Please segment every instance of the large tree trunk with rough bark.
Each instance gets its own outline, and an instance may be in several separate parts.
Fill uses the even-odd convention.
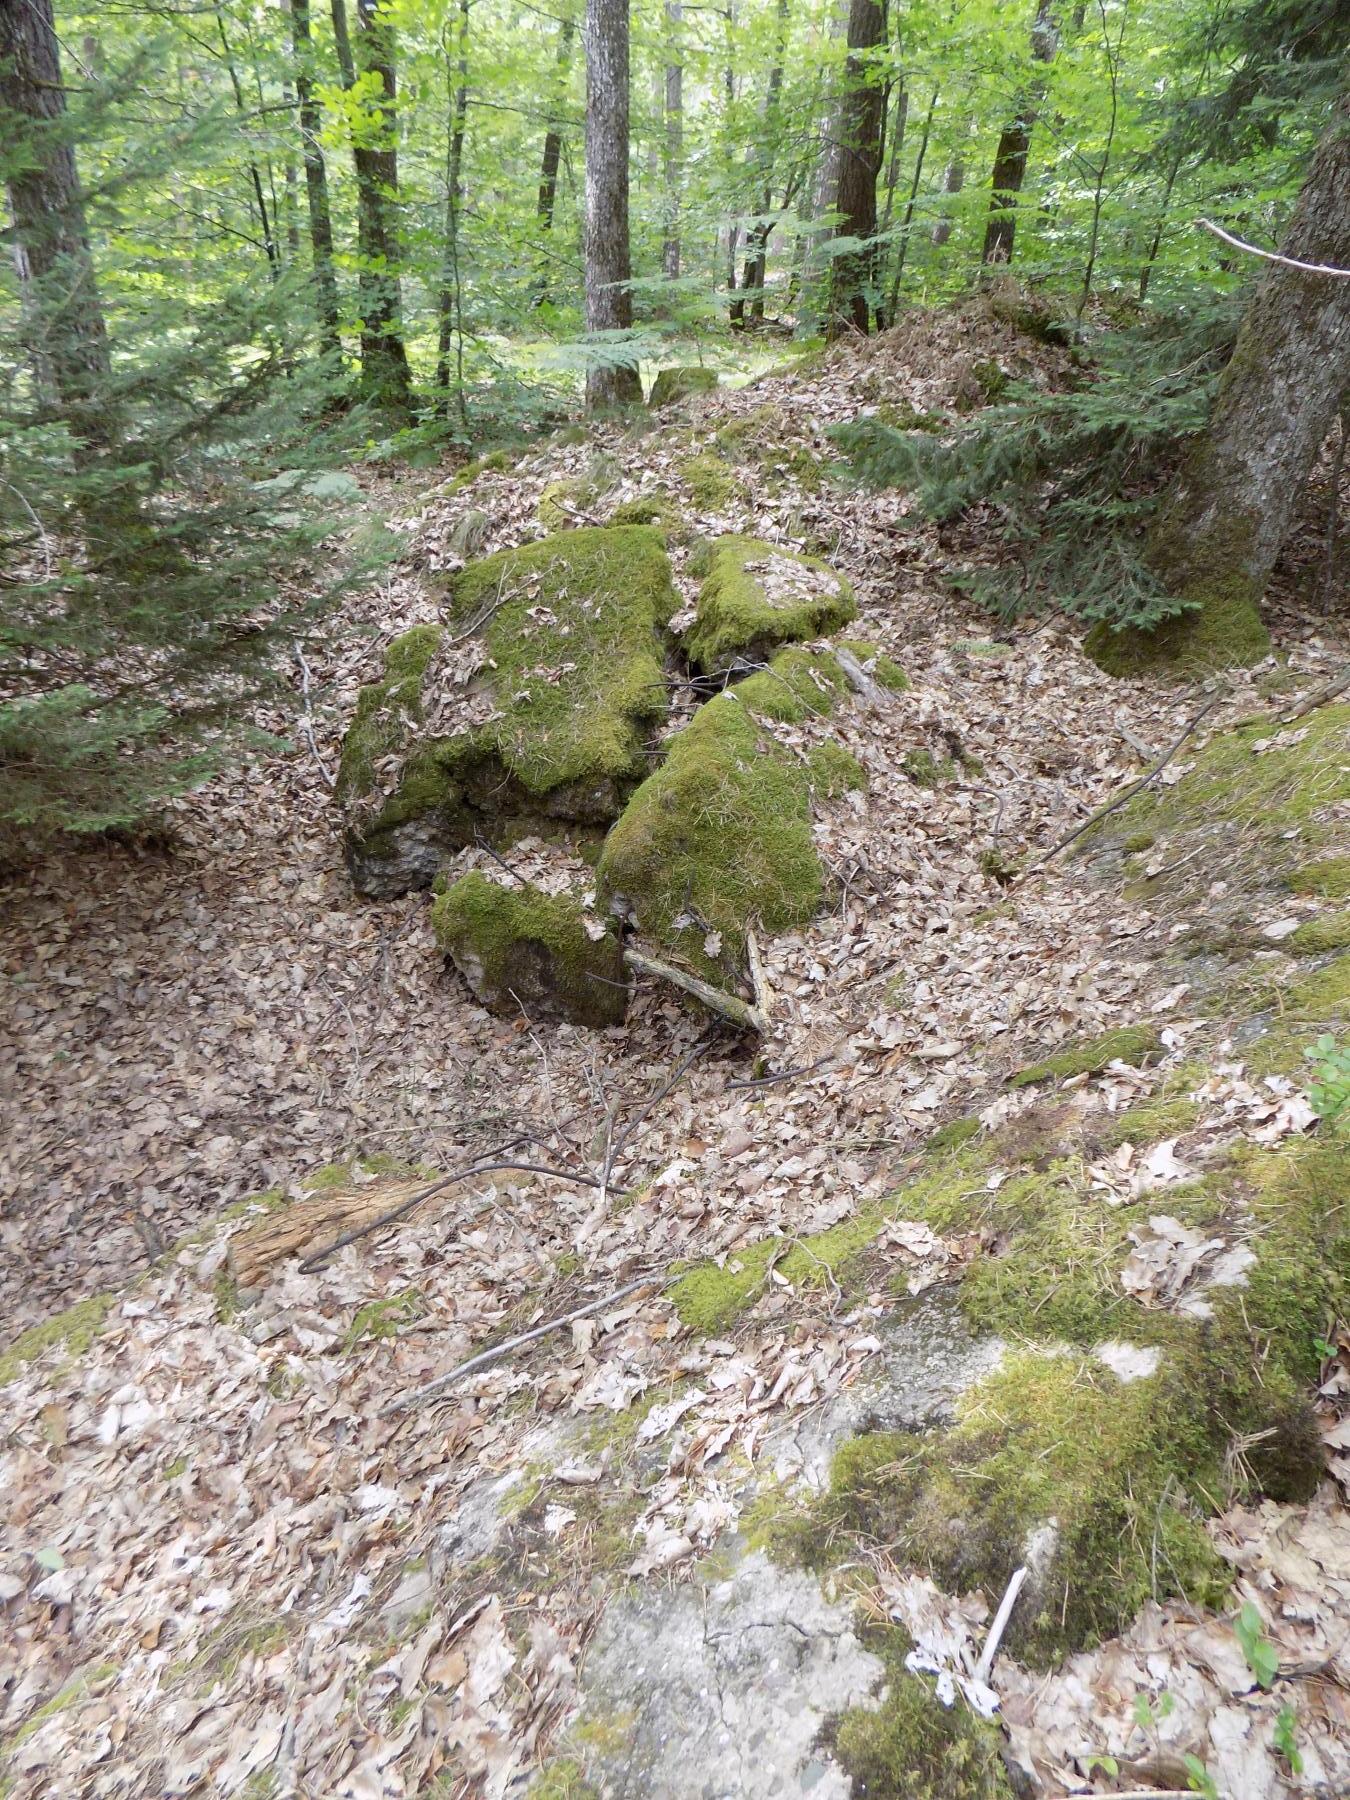
[[[1023,94],[1015,116],[1002,130],[992,169],[990,209],[982,255],[983,264],[1006,264],[1012,261],[1015,238],[1017,203],[1024,181],[1033,127],[1045,93],[1045,81],[1037,80]],[[1059,37],[1048,0],[1040,0],[1031,35],[1032,56],[1037,62],[1050,64],[1057,53]]]
[[[411,405],[409,365],[403,340],[397,238],[391,215],[397,204],[398,180],[394,112],[396,97],[391,26],[378,13],[375,0],[357,0],[358,33],[355,48],[349,32],[345,0],[331,0],[335,40],[344,88],[353,88],[358,73],[378,75],[379,89],[373,105],[383,118],[378,141],[352,144],[357,189],[360,274],[362,391],[365,397],[394,413],[407,414]]]
[[[313,81],[310,0],[289,0],[296,97],[305,176],[314,296],[324,354],[337,363],[341,355],[338,296],[333,253],[331,214],[325,162],[320,142],[321,118]]]
[[[586,136],[585,310],[587,334],[622,332],[632,328],[629,222],[629,0],[587,0],[585,35],[587,83]],[[587,371],[586,397],[589,410],[642,401],[639,373],[620,346],[599,343]]]
[[[872,309],[869,295],[876,285],[877,179],[882,165],[885,88],[874,52],[886,42],[886,12],[881,0],[850,0],[845,88],[840,108],[835,153],[834,205],[840,216],[838,235],[859,239],[863,247],[833,259],[826,324],[826,339],[835,339],[851,328],[866,334]]]
[[[1258,607],[1317,458],[1350,387],[1350,279],[1269,263],[1249,303],[1207,432],[1197,445],[1149,542],[1149,559],[1173,597],[1193,607],[1152,634],[1097,632],[1093,648],[1105,666],[1123,671],[1164,655],[1193,666],[1228,666],[1258,661],[1269,647]],[[1350,270],[1350,97],[1345,96],[1316,150],[1279,254],[1296,261]]]
[[[21,141],[27,153],[8,181],[16,259],[24,290],[24,316],[32,337],[30,352],[35,373],[48,382],[76,437],[91,446],[104,446],[117,434],[109,412],[110,351],[88,238],[84,205],[72,147],[60,127],[67,112],[51,0],[0,0],[0,104],[11,118],[6,127],[9,146]]]

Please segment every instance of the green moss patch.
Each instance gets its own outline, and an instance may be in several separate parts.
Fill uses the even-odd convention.
[[[1079,1075],[1095,1075],[1102,1072],[1113,1062],[1119,1061],[1133,1067],[1144,1067],[1161,1055],[1163,1047],[1158,1030],[1152,1026],[1136,1025],[1114,1030],[1096,1038],[1076,1041],[1050,1057],[1017,1070],[1010,1078],[1010,1086],[1019,1087],[1047,1080],[1062,1080]]]
[[[839,640],[840,648],[849,651],[880,686],[892,692],[907,692],[911,684],[903,668],[891,658],[863,640],[843,638]]]
[[[719,385],[716,370],[700,365],[684,365],[665,368],[658,371],[654,379],[648,399],[649,408],[659,410],[693,396],[713,391]]]
[[[482,1004],[503,1016],[556,1017],[596,1026],[623,1022],[628,994],[619,939],[612,930],[593,937],[581,904],[569,895],[550,895],[530,886],[509,890],[474,871],[451,885],[433,904],[432,923],[440,947],[451,957]]]
[[[1183,1098],[1160,1098],[1143,1102],[1116,1115],[1108,1115],[1093,1133],[1094,1140],[1108,1151],[1127,1143],[1137,1147],[1147,1146],[1180,1136],[1195,1127],[1202,1115],[1198,1104]]]
[[[1000,1752],[999,1726],[979,1719],[961,1700],[946,1708],[936,1698],[932,1683],[905,1670],[904,1657],[911,1646],[903,1631],[868,1632],[867,1646],[881,1654],[886,1667],[886,1688],[879,1707],[850,1709],[833,1727],[831,1748],[853,1781],[853,1792],[877,1800],[1012,1800],[1013,1793]]]
[[[87,1351],[102,1331],[114,1301],[113,1295],[99,1294],[81,1300],[62,1312],[30,1328],[10,1344],[0,1356],[0,1386],[4,1386],[17,1378],[27,1366],[49,1350],[60,1349],[71,1359],[77,1359]]]
[[[702,451],[686,457],[677,465],[679,474],[685,483],[696,506],[718,512],[730,505],[740,494],[741,486],[732,469],[723,458],[710,451]]]
[[[847,792],[863,790],[868,785],[866,772],[856,758],[831,739],[812,748],[807,757],[810,785],[813,793],[829,798],[836,798]]]
[[[343,750],[337,790],[347,815],[349,862],[361,891],[386,895],[429,883],[443,854],[473,840],[480,831],[500,837],[503,821],[606,823],[645,771],[646,729],[665,712],[665,691],[658,632],[678,603],[660,535],[648,526],[572,530],[477,562],[453,580],[449,597],[452,627],[418,626],[391,645],[382,681],[363,690]],[[466,684],[460,676],[469,638],[481,642],[484,658]]]
[[[827,713],[845,682],[832,658],[789,649],[767,668],[710,702],[668,743],[665,762],[639,788],[606,840],[596,872],[602,899],[626,904],[643,928],[711,980],[735,980],[742,969],[747,930],[755,920],[769,935],[804,924],[820,908],[824,883],[809,824],[813,769],[779,746],[764,722]]]
[[[738,660],[763,660],[783,644],[807,641],[833,631],[857,615],[851,586],[819,559],[798,556],[753,537],[733,536],[717,539],[696,605],[696,619],[683,641],[692,663],[709,673],[722,673]]]
[[[1350,899],[1350,856],[1338,856],[1308,863],[1290,871],[1286,877],[1288,886],[1295,892],[1322,896],[1329,899]]]
[[[344,1340],[344,1348],[349,1351],[365,1344],[390,1340],[396,1337],[403,1327],[421,1317],[425,1310],[425,1302],[419,1290],[409,1288],[374,1300],[359,1308],[353,1316]]]
[[[1350,911],[1341,911],[1323,915],[1302,924],[1285,942],[1285,948],[1297,955],[1325,955],[1350,946]]]

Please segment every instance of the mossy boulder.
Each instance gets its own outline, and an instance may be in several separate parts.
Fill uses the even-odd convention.
[[[474,871],[452,884],[434,902],[431,919],[437,940],[485,1008],[501,1016],[564,1019],[595,1027],[623,1023],[628,997],[620,942],[616,930],[592,931],[581,903],[569,895],[549,895],[531,886],[509,890]]]
[[[730,536],[715,540],[696,605],[696,619],[683,642],[692,663],[707,674],[724,674],[738,663],[763,661],[784,644],[807,641],[830,633],[857,617],[851,585],[818,559],[796,555],[755,537]]]
[[[713,511],[720,511],[733,503],[741,493],[741,485],[728,463],[713,451],[702,451],[686,457],[678,464],[678,471],[697,506]]]
[[[775,741],[768,722],[827,713],[845,679],[832,658],[790,649],[760,673],[708,703],[668,742],[666,760],[638,789],[606,840],[596,873],[603,898],[711,980],[735,979],[741,973],[747,933],[754,920],[769,934],[802,925],[819,910],[824,882],[809,823],[812,771]]]
[[[659,410],[695,395],[716,390],[718,378],[715,370],[699,365],[683,365],[660,369],[654,379],[648,401],[649,408]]]
[[[572,530],[474,563],[449,582],[446,624],[416,626],[389,647],[383,679],[362,691],[343,749],[337,792],[345,813],[347,859],[359,892],[385,898],[430,884],[444,856],[483,835],[499,840],[560,821],[594,828],[613,819],[646,770],[646,735],[666,705],[659,631],[678,604],[660,534],[647,526]]]
[[[1227,597],[1217,590],[1201,604],[1165,619],[1149,631],[1129,626],[1118,629],[1099,621],[1085,636],[1083,650],[1105,673],[1121,678],[1161,674],[1181,681],[1218,670],[1252,666],[1270,653],[1270,636],[1253,603],[1243,597]]]

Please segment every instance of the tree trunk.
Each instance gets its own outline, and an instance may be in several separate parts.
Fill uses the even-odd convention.
[[[680,194],[683,153],[683,70],[681,36],[683,9],[681,0],[665,0],[668,60],[664,69],[664,110],[663,177],[665,212],[662,257],[663,274],[671,281],[679,280],[681,271]]]
[[[548,238],[552,233],[556,207],[558,180],[562,157],[564,115],[568,74],[575,28],[571,18],[561,20],[554,70],[552,103],[542,150],[536,217],[540,238]],[[541,253],[534,287],[533,304],[540,307],[549,299],[550,279],[547,258]]]
[[[1147,639],[1137,633],[1097,634],[1094,650],[1107,667],[1124,671],[1146,657],[1173,656],[1192,666],[1226,666],[1259,661],[1269,646],[1257,607],[1291,527],[1315,460],[1336,419],[1342,395],[1350,390],[1350,281],[1267,263],[1243,319],[1231,361],[1223,377],[1208,430],[1193,452],[1149,542],[1149,559],[1172,596],[1197,608],[1169,621]],[[1315,151],[1280,254],[1302,261],[1350,269],[1350,98],[1345,96]]]
[[[900,238],[887,305],[887,316],[894,322],[898,309],[900,289],[912,230],[914,212],[930,141],[933,121],[941,90],[935,86],[930,100],[921,134],[909,193],[900,229]]]
[[[760,218],[748,231],[741,294],[732,309],[732,323],[743,323],[747,297],[752,320],[763,321],[768,241],[772,233],[772,160],[780,135],[781,96],[789,15],[788,0],[777,0],[776,14],[778,31],[775,60],[770,72],[765,99],[762,130],[756,159],[761,173]]]
[[[334,265],[331,216],[326,167],[320,142],[321,118],[313,83],[310,0],[290,0],[291,34],[309,220],[313,284],[323,352],[337,366],[341,357],[338,295]]]
[[[397,243],[389,212],[397,203],[397,155],[393,137],[393,111],[396,94],[389,27],[376,15],[375,0],[357,0],[358,19],[359,73],[379,75],[378,111],[382,114],[381,143],[352,142],[357,191],[360,270],[362,392],[366,398],[396,414],[406,415],[411,409],[410,372],[402,332]],[[348,27],[345,0],[331,0],[335,40],[344,88],[355,86],[358,64]]]
[[[446,79],[451,102],[448,126],[444,239],[438,306],[438,356],[436,381],[442,409],[449,417],[451,382],[450,358],[452,342],[456,350],[454,392],[461,423],[468,425],[463,382],[463,343],[459,262],[459,223],[463,189],[462,170],[468,99],[468,40],[471,0],[459,0],[456,55],[453,70],[447,61]]]
[[[876,252],[874,243],[877,226],[876,185],[882,162],[885,91],[873,52],[886,42],[886,15],[883,0],[850,0],[845,88],[839,115],[834,203],[840,217],[838,235],[860,239],[864,248],[833,259],[826,324],[826,339],[835,340],[850,328],[866,334],[872,305],[869,296],[876,283]]]
[[[992,171],[990,209],[981,261],[985,264],[1008,264],[1013,258],[1018,197],[1023,185],[1032,131],[1045,91],[1045,81],[1039,78],[1024,92],[1015,118],[1002,129]],[[1040,0],[1031,35],[1032,56],[1038,63],[1052,63],[1058,48],[1058,31],[1050,11],[1049,0]]]
[[[66,107],[51,0],[0,0],[0,102],[26,126],[23,157],[14,160],[8,183],[17,264],[25,278],[25,315],[35,334],[31,349],[35,367],[45,371],[77,438],[93,446],[104,446],[117,435],[106,395],[111,373],[109,345],[88,237],[83,200],[73,150],[63,130]]]
[[[585,35],[587,83],[586,136],[585,312],[587,335],[631,331],[632,315],[629,227],[629,29],[628,0],[587,0]],[[639,373],[624,346],[596,345],[586,375],[586,401],[590,410],[642,401]]]
[[[946,168],[943,186],[943,196],[949,199],[960,194],[964,187],[965,167],[963,152],[958,151],[950,159]],[[944,247],[950,239],[952,224],[950,213],[945,208],[943,214],[932,227],[931,242],[936,247]]]

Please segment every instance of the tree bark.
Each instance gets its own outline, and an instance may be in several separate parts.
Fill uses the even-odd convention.
[[[682,0],[665,0],[664,14],[666,23],[668,59],[664,68],[664,108],[663,177],[665,212],[662,257],[663,274],[671,281],[679,280],[681,270],[681,175],[683,156],[683,69],[681,38],[683,13]]]
[[[751,320],[762,321],[764,317],[764,287],[767,265],[767,249],[772,230],[772,165],[774,152],[779,140],[780,114],[789,13],[788,0],[777,0],[776,14],[778,31],[775,60],[770,72],[765,99],[762,130],[756,156],[761,178],[760,217],[755,225],[748,228],[741,294],[732,304],[731,317],[733,326],[744,322],[747,297]]]
[[[306,189],[313,282],[323,353],[337,365],[341,357],[338,295],[333,254],[333,240],[326,166],[320,142],[321,117],[313,82],[310,0],[290,0],[291,37]]]
[[[1123,668],[1134,654],[1173,655],[1197,665],[1222,666],[1259,661],[1269,645],[1257,609],[1318,455],[1350,387],[1350,280],[1265,263],[1218,392],[1210,426],[1192,454],[1149,542],[1149,559],[1172,596],[1197,608],[1165,623],[1147,645],[1118,633],[1103,662]],[[1350,100],[1343,96],[1313,157],[1280,253],[1301,261],[1350,269]]]
[[[468,41],[471,0],[459,0],[456,52],[453,70],[447,61],[447,87],[451,100],[448,126],[444,239],[438,306],[438,353],[436,383],[446,417],[450,410],[452,342],[456,349],[454,395],[461,422],[468,425],[463,380],[461,293],[459,270],[459,224],[463,189],[462,170],[468,99]]]
[[[25,283],[25,318],[35,337],[30,347],[35,367],[45,372],[77,438],[92,446],[106,445],[117,435],[108,408],[111,361],[105,321],[98,290],[74,153],[62,130],[66,107],[51,0],[0,0],[0,103],[13,120],[8,129],[11,150],[17,132],[26,154],[15,162],[8,186],[13,222],[17,264]]]
[[[950,159],[946,168],[943,186],[944,197],[953,198],[962,192],[965,179],[964,153],[958,150]],[[950,239],[952,224],[950,213],[944,209],[943,215],[932,225],[931,242],[936,247],[944,247]]]
[[[376,0],[357,0],[358,32],[356,53],[349,32],[345,0],[331,0],[335,40],[344,88],[353,88],[358,73],[376,73],[381,80],[377,107],[383,118],[378,143],[353,143],[353,161],[357,185],[362,387],[364,397],[400,416],[411,412],[411,376],[403,339],[397,241],[390,214],[397,205],[397,158],[393,112],[396,96],[390,27],[377,15]]]
[[[885,93],[875,57],[870,54],[886,42],[886,15],[883,0],[850,0],[845,88],[840,108],[836,145],[835,209],[841,214],[837,235],[861,239],[864,248],[833,259],[825,335],[834,341],[850,328],[866,334],[873,305],[869,297],[876,284],[876,252],[874,243],[877,226],[876,186],[882,163]]]
[[[587,335],[629,331],[632,325],[631,274],[629,227],[629,0],[587,0],[585,38],[587,80],[586,149],[585,305]],[[622,346],[595,345],[600,360],[593,358],[586,372],[586,402],[589,410],[642,401],[640,374]]]
[[[1024,92],[1015,117],[1002,129],[992,169],[990,209],[981,261],[985,264],[1006,264],[1012,261],[1015,239],[1017,203],[1024,181],[1032,131],[1045,91],[1045,80],[1038,79]],[[1058,50],[1058,31],[1050,11],[1050,0],[1040,0],[1031,35],[1032,57],[1039,63],[1050,64]]]
[[[542,236],[549,236],[553,229],[563,137],[563,114],[575,26],[570,17],[561,21],[555,63],[552,106],[544,137],[536,212],[538,228]],[[532,303],[536,306],[544,304],[548,297],[550,282],[546,263],[541,257]]]

